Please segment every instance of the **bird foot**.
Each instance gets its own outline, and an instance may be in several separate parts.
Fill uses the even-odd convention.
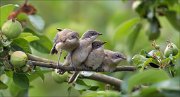
[[[66,71],[59,69],[58,69],[57,73],[61,74],[62,76]]]

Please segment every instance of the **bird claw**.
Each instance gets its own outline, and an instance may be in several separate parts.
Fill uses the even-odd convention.
[[[101,68],[102,67],[98,67],[96,70],[96,72],[99,72]]]
[[[58,68],[57,73],[61,74],[65,74],[63,73],[67,72],[61,69],[59,69],[60,65],[58,61]]]
[[[66,71],[59,69],[58,69],[57,73],[61,74],[62,76]]]
[[[77,71],[76,67],[74,66],[72,66],[73,70],[76,71]]]

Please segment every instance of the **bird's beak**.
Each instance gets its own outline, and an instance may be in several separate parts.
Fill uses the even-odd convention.
[[[106,42],[106,41],[102,43],[104,44],[108,43]]]
[[[124,55],[122,58],[123,60],[127,60],[127,59]]]
[[[62,29],[60,28],[55,28],[59,31],[62,31]]]
[[[98,35],[102,35],[102,33],[98,33]]]
[[[58,50],[61,49],[64,44],[62,42],[58,42],[55,47],[57,51]]]
[[[74,36],[78,39],[79,39],[79,36]]]

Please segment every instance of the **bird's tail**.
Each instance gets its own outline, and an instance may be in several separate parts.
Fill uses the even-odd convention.
[[[51,55],[56,54],[58,53],[58,52],[55,47],[57,45],[54,44],[50,52],[50,54],[53,54]]]
[[[68,83],[74,83],[77,79],[80,73],[80,71],[77,71],[73,73],[73,74],[69,79]]]

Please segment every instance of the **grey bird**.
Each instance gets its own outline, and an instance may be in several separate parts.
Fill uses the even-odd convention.
[[[83,64],[87,67],[92,69],[95,70],[99,67],[100,67],[100,66],[102,63],[104,59],[105,55],[104,51],[104,47],[102,46],[107,42],[98,41],[94,41],[92,44],[92,49],[86,60]]]
[[[63,65],[68,65],[72,64],[70,65],[74,67],[74,68],[80,66],[81,66],[81,64],[85,61],[89,54],[92,48],[92,44],[95,39],[100,35],[102,35],[102,34],[96,31],[90,30],[86,32],[82,35],[82,36],[79,41],[80,43],[80,44],[72,53],[68,55],[67,59],[65,60]],[[75,77],[79,75],[79,71],[75,71],[75,72],[70,78],[68,82],[71,83],[77,78]]]
[[[56,35],[54,40],[54,44],[52,50],[51,49],[51,54],[57,54],[58,52],[59,51],[64,50],[68,52],[70,52],[75,49],[75,48],[79,46],[79,35],[78,33],[73,31],[69,29],[65,29],[61,30],[62,29],[56,29],[59,31]]]
[[[122,54],[118,52],[116,52],[109,50],[104,50],[105,56],[104,60],[103,61],[101,66],[103,67],[100,67],[104,69],[103,70],[112,72],[113,71],[115,70],[117,66],[122,60],[126,60],[126,57]]]
[[[60,59],[62,52],[62,50],[64,50],[68,52],[72,52],[73,50],[79,46],[79,34],[76,32],[69,29],[65,29],[61,30],[62,29],[58,29],[57,28],[58,32],[55,37],[54,42],[53,49],[52,47],[51,54],[57,54],[59,52],[60,54],[58,60],[58,66],[59,64]]]

